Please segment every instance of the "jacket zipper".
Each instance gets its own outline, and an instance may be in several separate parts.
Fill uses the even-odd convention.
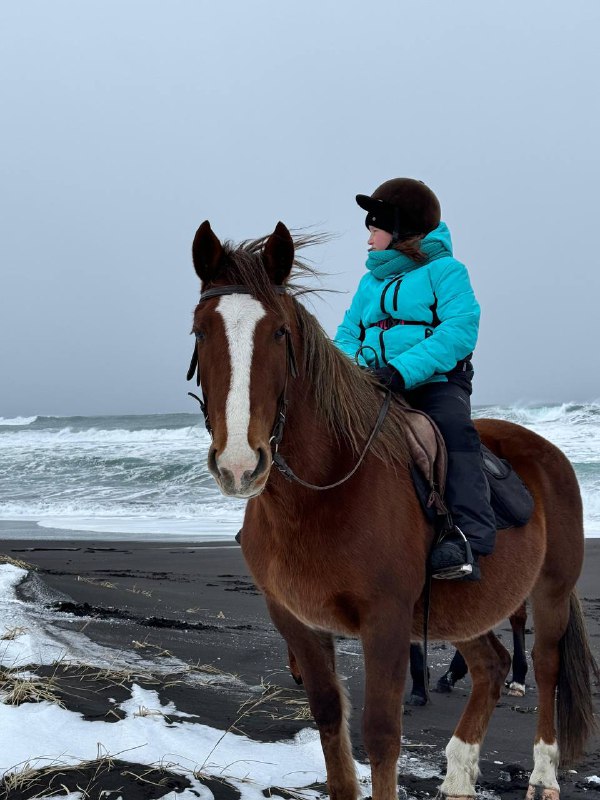
[[[397,303],[398,299],[398,294],[400,286],[402,282],[403,278],[400,278],[397,283],[394,291],[393,300],[393,308],[396,312],[398,309]]]
[[[384,331],[382,330],[379,335],[379,341],[382,360],[385,365],[387,365],[386,355],[385,352]]]
[[[385,306],[385,298],[388,291],[397,279],[395,278],[387,284],[383,290],[381,295],[380,302],[380,306],[382,313],[386,313]]]

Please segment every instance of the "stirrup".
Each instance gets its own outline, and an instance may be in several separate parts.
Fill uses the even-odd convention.
[[[432,574],[432,578],[444,580],[453,580],[467,577],[472,574],[474,560],[470,544],[466,536],[457,525],[455,525],[446,533],[455,533],[459,534],[463,541],[466,555],[466,561],[461,565],[456,565],[441,569]],[[443,542],[447,534],[440,537],[439,543]]]
[[[466,563],[459,566],[449,567],[436,572],[437,573],[432,574],[432,578],[437,579],[443,579],[450,580],[462,578],[472,573],[473,569],[471,564]]]

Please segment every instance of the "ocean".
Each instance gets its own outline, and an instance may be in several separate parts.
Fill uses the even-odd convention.
[[[198,415],[184,414],[87,417],[33,417],[0,418],[0,519],[32,523],[22,528],[30,534],[34,525],[36,538],[56,538],[59,529],[65,537],[104,539],[127,538],[136,539],[221,540],[231,538],[240,527],[245,502],[222,497],[207,469],[206,456],[209,438]],[[573,463],[580,485],[584,504],[586,536],[600,537],[600,404],[567,404],[538,407],[478,406],[473,416],[502,418],[526,426],[558,445]]]

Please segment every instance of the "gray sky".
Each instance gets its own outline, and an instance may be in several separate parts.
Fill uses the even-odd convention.
[[[327,296],[313,308],[332,335],[364,269],[367,233],[354,194],[369,193],[386,178],[406,176],[423,178],[441,198],[443,217],[452,231],[456,256],[467,264],[483,311],[477,354],[474,403],[586,401],[600,399],[598,306],[600,275],[594,230],[598,228],[600,113],[598,105],[600,3],[590,0],[486,3],[482,0],[287,1],[6,0],[0,6],[0,105],[2,118],[0,160],[0,416],[194,410],[184,378],[192,346],[189,329],[198,288],[189,253],[194,230],[207,217],[220,238],[240,239],[268,233],[279,219],[291,227],[313,225],[338,237],[311,253],[316,264],[329,274],[323,284],[349,293]]]

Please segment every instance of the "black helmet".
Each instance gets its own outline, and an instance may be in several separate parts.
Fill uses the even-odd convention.
[[[359,194],[355,197],[358,205],[367,211],[366,226],[373,226],[392,234],[392,244],[415,235],[424,235],[435,229],[439,225],[441,217],[440,204],[435,194],[421,181],[409,178],[395,178],[387,181],[378,187],[371,196]]]

